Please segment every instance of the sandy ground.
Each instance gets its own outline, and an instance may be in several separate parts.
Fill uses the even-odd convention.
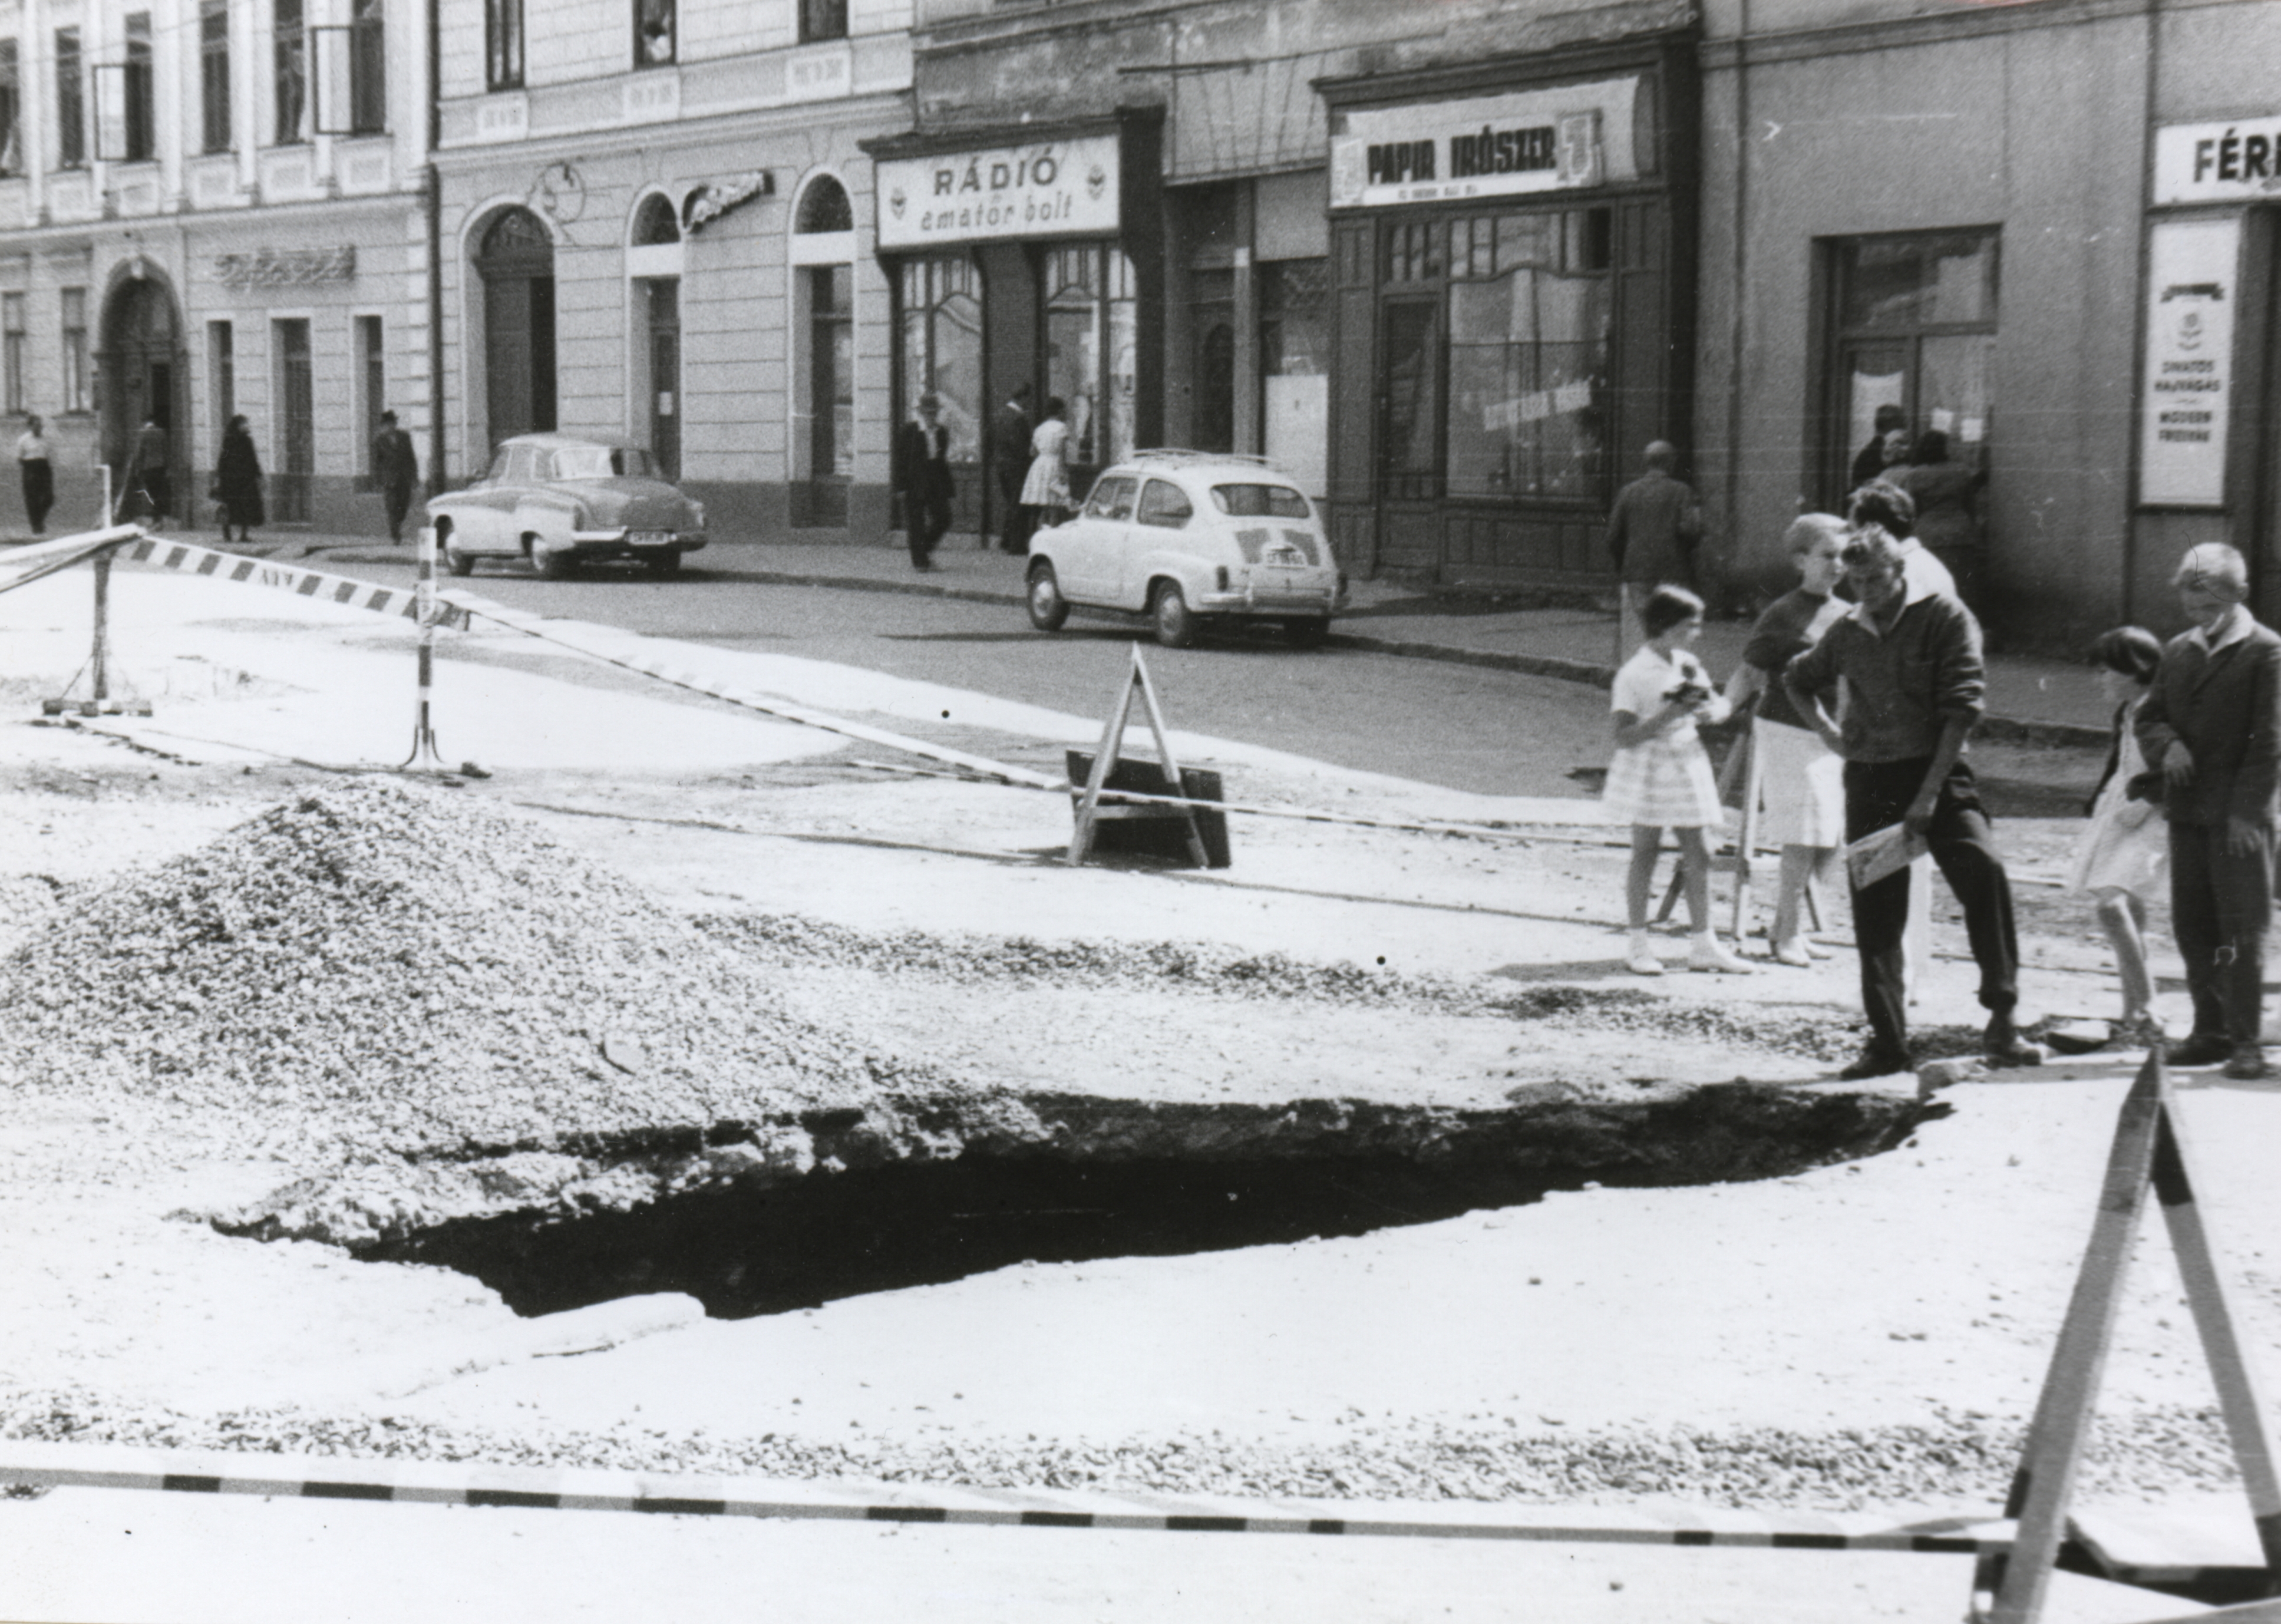
[[[290,1404],[498,1435],[809,1438],[857,1464],[1045,1439],[1104,1450],[1178,1437],[1223,1448],[1404,1450],[1450,1431],[1846,1429],[2022,1418],[2033,1402],[2082,1248],[2129,1063],[2097,1057],[1948,1090],[1949,1111],[1891,1155],[1747,1185],[1559,1194],[1538,1204],[1289,1247],[1030,1266],[771,1318],[698,1323],[576,1358],[518,1358],[515,1319],[477,1282],[441,1270],[358,1264],[322,1246],[236,1241],[167,1215],[259,1193],[277,1181],[274,1161],[176,1158],[87,1111],[0,1111],[0,1217],[11,1241],[0,1260],[0,1386],[194,1415]],[[547,816],[558,832],[690,911],[793,913],[876,935],[905,930],[1063,940],[1192,940],[1499,984],[1631,985],[1612,963],[1620,854],[1593,828],[1550,829],[1525,847],[1300,824],[1238,821],[1234,868],[1210,875],[1058,865],[1068,814],[1052,797],[867,772],[816,734],[597,677],[507,646],[453,650],[445,665],[446,746],[495,775],[466,788]],[[129,676],[159,700],[149,722],[0,726],[0,900],[20,931],[73,883],[191,847],[337,764],[395,761],[408,734],[404,628],[296,603],[291,622],[122,571],[121,613],[142,628]],[[997,1056],[1013,1080],[1141,1094],[1351,1094],[1411,1100],[1481,1099],[1543,1063],[1486,1022],[1358,1010],[1320,1022],[1163,996],[1065,995],[1062,1039]],[[1217,1574],[1218,1555],[1160,1559],[1142,1535],[1057,1579],[1016,1538],[848,1531],[780,1556],[772,1533],[734,1529],[660,1543],[657,1557],[731,1574],[797,1560],[835,1571],[953,1544],[980,1598],[928,1595],[946,1617],[1234,1617],[1226,1597],[1273,1596],[1280,1552],[1258,1574]],[[2230,1249],[2253,1342],[2269,1374],[2281,1334],[2281,1279],[2266,1251],[2281,1205],[2265,1152],[2281,1125],[2281,1086],[2179,1079],[2211,1226]],[[942,695],[777,657],[723,656],[777,692],[1041,767],[1095,724],[959,696],[947,730]],[[2108,1415],[2162,1418],[2206,1408],[2211,1394],[2160,1230],[2134,1275],[2105,1390]],[[2079,908],[2027,881],[2059,871],[2068,825],[2007,823],[2030,959],[2025,1014],[2107,1014],[2115,997],[2102,945]],[[1591,819],[1597,808],[1498,803],[1221,746],[1197,733],[1181,748],[1229,773],[1232,796],[1391,816]],[[1625,1610],[1553,1607],[1545,1617],[1838,1617],[1767,1609],[1783,1584],[1745,1562],[1629,1553]],[[20,718],[78,656],[71,599],[35,589],[1,599],[0,696]],[[1655,990],[1679,1001],[1818,1008],[1835,1026],[1853,1023],[1853,964],[1844,951],[1824,966],[1734,978],[1670,975]],[[1342,1549],[1339,1618],[1488,1617],[1504,1569],[1477,1551],[1436,1558],[1448,1593],[1419,1608]],[[885,1025],[971,1063],[993,1058],[989,1000],[887,975],[876,999]],[[162,1616],[133,1598],[150,1547],[120,1566],[61,1494],[0,1513],[108,1571],[99,1617]],[[1976,1023],[1960,927],[1942,918],[1918,1013],[1923,1025]],[[1729,1056],[1635,1034],[1612,1056],[1654,1078],[1728,1074]],[[437,1514],[421,1541],[476,1571],[510,1514]],[[1541,1565],[1550,1595],[1612,1595],[1614,1557],[1574,1552]],[[1867,1617],[1953,1617],[1880,1578],[1852,1577]],[[11,1592],[0,1566],[0,1616],[44,1617],[35,1588]],[[168,1540],[198,1546],[208,1512],[167,1510]],[[308,1541],[306,1508],[277,1506],[278,1539]],[[1818,1068],[1759,1056],[1759,1077],[1807,1079]],[[2166,1014],[2185,1013],[2165,943]],[[612,1530],[613,1552],[638,1565],[637,1535]],[[163,1616],[285,1616],[183,1607]],[[818,1577],[816,1611],[844,1611]]]

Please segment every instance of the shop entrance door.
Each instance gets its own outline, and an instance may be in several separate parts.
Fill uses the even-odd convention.
[[[169,447],[167,475],[177,517],[182,515],[188,459],[179,436],[175,397],[179,325],[172,294],[155,279],[141,278],[126,281],[112,297],[104,326],[101,370],[109,386],[104,402],[104,451],[117,479],[122,476],[143,423],[151,421],[167,434]]]
[[[1434,568],[1440,556],[1438,514],[1441,387],[1440,368],[1440,310],[1438,299],[1388,300],[1380,309],[1381,351],[1379,376],[1378,560],[1381,566],[1400,568]]]
[[[527,210],[517,208],[506,211],[484,235],[475,265],[483,285],[489,433],[492,445],[514,435],[556,429],[555,309],[552,240],[543,224]]]
[[[280,319],[273,322],[279,404],[277,466],[270,471],[268,516],[273,522],[307,522],[311,517],[310,488],[314,469],[313,393],[310,324],[306,319]]]

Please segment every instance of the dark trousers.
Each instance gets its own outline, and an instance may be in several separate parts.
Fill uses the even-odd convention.
[[[19,461],[23,499],[30,530],[35,535],[43,533],[46,516],[53,504],[53,483],[51,466],[47,459],[27,459]]]
[[[413,492],[409,485],[383,487],[383,493],[390,534],[392,541],[399,539],[402,524],[409,510]]]
[[[2184,963],[2197,1036],[2223,1036],[2237,1046],[2256,1046],[2262,1035],[2263,944],[2272,916],[2275,832],[2269,824],[2261,827],[2250,853],[2230,853],[2227,825],[2173,823],[2169,826],[2174,936]]]
[[[1981,971],[1980,1003],[1991,1012],[2010,1010],[2017,1001],[2018,949],[2012,898],[2004,863],[1997,852],[1970,768],[1960,761],[1941,786],[1929,832],[1930,853],[1963,908],[1971,949]],[[1906,867],[1866,889],[1852,891],[1854,927],[1860,955],[1863,1001],[1875,1046],[1891,1053],[1905,1051],[1906,1032],[1903,943],[1908,915],[1910,870]],[[1892,762],[1848,762],[1844,773],[1849,842],[1899,822],[1932,764],[1928,757]]]
[[[1032,510],[1020,501],[1020,494],[1026,479],[1026,464],[1001,469],[998,482],[1001,499],[1000,545],[1004,553],[1018,554],[1027,553],[1033,517]]]
[[[905,525],[910,558],[914,566],[926,566],[931,561],[932,551],[952,523],[948,493],[939,491],[907,491],[904,495]]]

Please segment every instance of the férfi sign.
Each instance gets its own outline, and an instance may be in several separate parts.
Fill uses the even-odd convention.
[[[878,246],[886,250],[986,240],[1076,235],[1115,237],[1119,232],[1118,137],[1113,135],[882,162],[876,166]]]
[[[2157,129],[2153,201],[2158,205],[2223,201],[2281,196],[2281,114],[2250,120],[2163,127]]]
[[[2166,222],[2154,226],[2151,237],[2139,499],[2142,504],[2211,507],[2223,505],[2239,227],[2238,219]]]
[[[1342,117],[1342,128],[1331,140],[1331,205],[1336,208],[1514,195],[1593,186],[1637,177],[1633,121],[1639,81],[1629,77],[1581,85],[1396,107],[1349,110]]]

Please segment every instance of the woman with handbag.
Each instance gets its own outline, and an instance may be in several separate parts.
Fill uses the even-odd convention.
[[[220,507],[223,542],[229,543],[233,523],[236,527],[238,542],[250,540],[251,529],[266,522],[262,487],[263,476],[245,415],[240,414],[230,417],[222,438],[210,496]]]

